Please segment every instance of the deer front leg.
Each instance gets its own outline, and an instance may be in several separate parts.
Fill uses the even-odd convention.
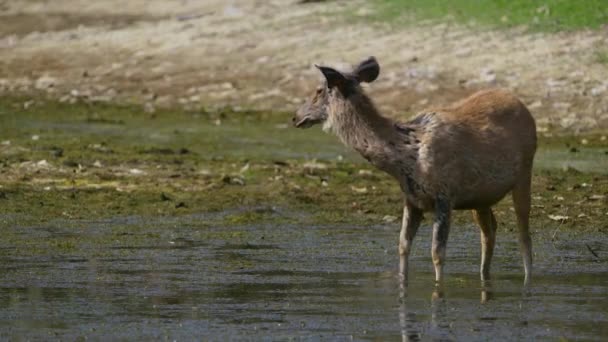
[[[495,243],[497,227],[496,220],[490,207],[486,207],[484,208],[480,208],[473,210],[473,216],[481,231],[481,260],[480,273],[482,282],[490,280],[490,265],[493,254]]]
[[[399,241],[399,247],[400,261],[399,272],[400,278],[403,282],[407,282],[408,274],[408,261],[413,241],[423,217],[423,212],[419,209],[414,207],[407,203],[406,202],[403,212],[403,218]]]
[[[449,235],[451,211],[451,206],[448,200],[443,198],[438,198],[435,203],[435,220],[433,226],[432,251],[432,258],[435,269],[436,277],[436,282],[439,283],[443,281],[443,268],[445,261],[447,241]]]

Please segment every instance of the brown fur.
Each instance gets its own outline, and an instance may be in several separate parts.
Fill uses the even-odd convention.
[[[343,143],[353,148],[374,165],[397,179],[405,195],[403,223],[399,247],[401,257],[400,272],[406,280],[407,274],[407,261],[412,242],[422,217],[422,212],[430,211],[435,213],[432,254],[436,272],[436,280],[441,282],[450,221],[451,209],[473,209],[475,220],[481,228],[482,254],[481,276],[483,281],[489,278],[489,267],[495,241],[496,223],[491,207],[512,191],[520,232],[520,243],[525,268],[526,282],[530,281],[531,265],[531,245],[528,230],[528,220],[530,208],[530,185],[533,160],[536,148],[536,131],[534,119],[524,105],[508,91],[497,89],[480,91],[448,107],[426,110],[408,122],[401,123],[382,116],[359,86],[360,80],[372,82],[380,71],[375,59],[371,58],[362,63],[352,74],[342,73],[326,67],[321,68],[327,80],[323,90],[316,93],[315,97],[300,109],[293,122],[324,122],[324,128],[336,134]],[[360,71],[367,74],[359,76]]]

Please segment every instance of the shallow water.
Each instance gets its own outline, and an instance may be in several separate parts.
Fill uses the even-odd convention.
[[[542,169],[575,169],[582,172],[590,172],[602,174],[608,173],[608,150],[600,148],[582,148],[576,153],[571,152],[564,148],[555,148],[549,149],[545,148],[539,150],[535,158],[535,167]]]
[[[35,241],[86,233],[88,240],[62,254],[24,253],[2,241],[0,304],[0,339],[49,339],[72,340],[82,337],[107,340],[160,339],[182,340],[273,339],[303,338],[309,340],[474,340],[569,339],[602,340],[608,333],[608,242],[601,236],[574,237],[562,232],[535,234],[535,275],[532,288],[522,289],[523,275],[514,233],[499,231],[493,266],[494,284],[488,302],[481,304],[482,293],[478,277],[479,239],[477,230],[471,226],[454,227],[448,247],[447,280],[440,299],[433,299],[434,287],[429,245],[431,228],[423,226],[415,241],[411,279],[406,296],[402,299],[396,275],[398,224],[364,227],[338,226],[261,225],[232,227],[233,235],[226,235],[226,227],[202,227],[196,223],[205,220],[205,215],[163,219],[122,218],[105,221],[54,221],[42,226],[14,227],[24,239]],[[94,244],[95,238],[124,229],[142,237],[139,243],[124,244],[118,238],[110,244]]]

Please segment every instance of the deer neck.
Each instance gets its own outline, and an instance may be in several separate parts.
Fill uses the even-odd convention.
[[[400,179],[405,175],[411,174],[417,158],[417,141],[411,132],[405,132],[399,128],[394,121],[381,115],[377,110],[369,98],[364,95],[360,95],[355,98],[330,104],[328,120],[324,128],[332,131],[346,145],[357,151],[367,160],[380,169]]]

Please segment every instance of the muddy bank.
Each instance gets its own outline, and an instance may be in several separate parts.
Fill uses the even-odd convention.
[[[231,214],[223,217],[226,223],[303,220],[312,223],[343,222],[374,223],[399,221],[402,201],[400,191],[392,179],[374,169],[358,156],[345,148],[333,137],[316,129],[301,131],[288,126],[290,113],[161,110],[151,114],[132,106],[102,105],[72,105],[38,100],[24,107],[23,99],[5,99],[0,102],[0,187],[5,225],[11,222],[39,222],[58,217],[69,219],[100,218],[129,215],[170,216],[231,210]],[[608,228],[607,194],[608,140],[603,135],[567,136],[541,136],[533,184],[533,220],[537,231],[553,231],[557,229],[606,232]],[[511,230],[515,227],[510,198],[498,205],[497,216],[503,228]],[[468,212],[456,215],[456,221],[469,222]],[[280,214],[296,210],[306,215]]]

